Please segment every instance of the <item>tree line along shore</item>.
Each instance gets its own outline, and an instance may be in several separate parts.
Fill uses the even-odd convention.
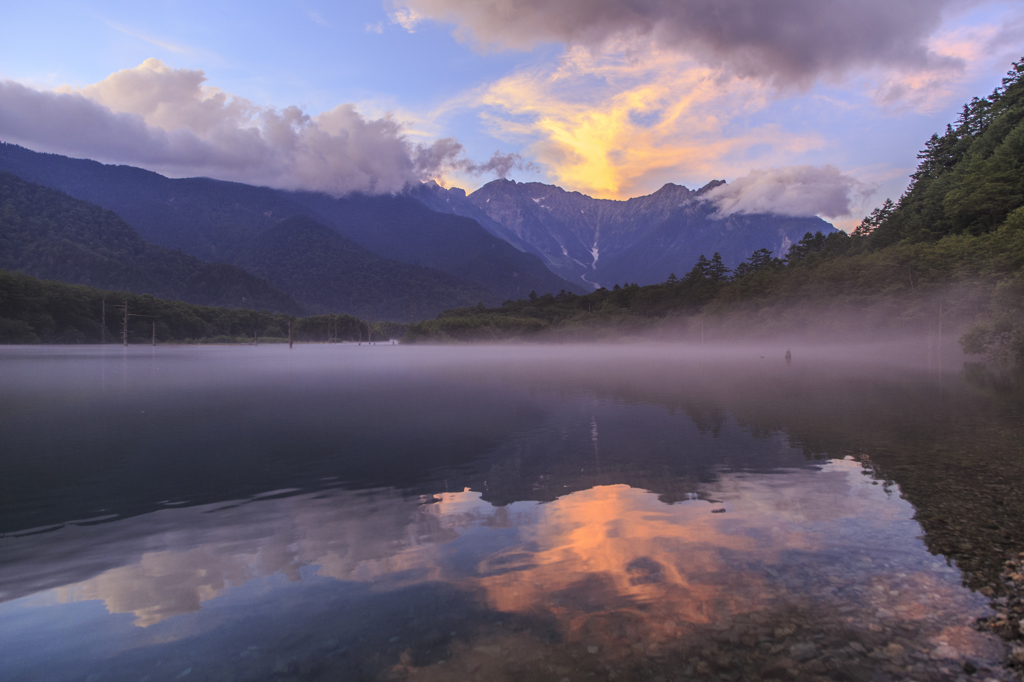
[[[127,343],[268,343],[289,341],[289,324],[295,342],[354,342],[400,338],[406,326],[392,322],[370,322],[345,314],[328,314],[303,317],[250,309],[203,306],[122,291],[107,291],[91,287],[39,279],[20,273],[0,270],[0,344],[39,344],[123,343],[127,334]]]

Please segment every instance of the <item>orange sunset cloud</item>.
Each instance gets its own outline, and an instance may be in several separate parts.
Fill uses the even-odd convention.
[[[730,130],[737,118],[760,110],[771,100],[768,86],[753,80],[726,76],[716,70],[698,65],[673,53],[648,50],[639,58],[627,49],[599,55],[584,48],[574,48],[555,66],[517,72],[485,87],[473,102],[498,138],[528,140],[528,155],[546,168],[554,183],[600,198],[621,199],[649,191],[681,176],[711,178],[744,174],[751,167],[750,148],[761,148],[756,160],[759,165],[773,165],[785,158],[824,145],[820,135],[787,133],[774,125],[756,125]]]

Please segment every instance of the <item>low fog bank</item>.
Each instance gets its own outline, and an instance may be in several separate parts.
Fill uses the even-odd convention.
[[[447,339],[440,343],[427,345],[492,346],[496,351],[486,361],[500,364],[510,361],[526,347],[571,347],[568,362],[587,362],[586,357],[602,358],[601,362],[626,362],[670,356],[682,362],[725,363],[753,360],[784,361],[787,350],[802,364],[902,366],[908,368],[957,369],[965,362],[984,361],[984,356],[965,353],[961,340],[971,322],[944,314],[940,326],[938,314],[931,321],[900,318],[882,319],[855,311],[841,311],[828,307],[817,310],[802,308],[783,318],[755,319],[742,314],[693,316],[669,318],[639,327],[629,323],[584,327],[567,326],[528,336],[469,340]],[[538,357],[562,357],[561,352],[538,350]]]
[[[861,372],[874,366],[882,372],[897,368],[909,372],[958,371],[974,356],[964,356],[955,336],[944,335],[940,344],[937,336],[878,336],[849,340],[816,340],[794,336],[751,339],[714,337],[710,328],[703,343],[698,329],[695,339],[679,340],[678,330],[672,329],[645,335],[623,333],[609,334],[596,341],[583,342],[558,338],[547,343],[527,341],[416,345],[413,350],[415,362],[422,368],[446,369],[453,376],[466,372],[474,373],[541,375],[550,372],[558,376],[577,375],[593,377],[630,373],[655,380],[659,373],[719,372],[740,374],[761,369],[806,373]]]
[[[773,295],[764,299],[748,294],[717,298],[702,306],[658,308],[647,299],[660,293],[642,288],[609,293],[600,307],[566,297],[540,297],[531,302],[519,301],[498,309],[473,308],[448,311],[437,319],[410,325],[405,341],[411,343],[622,343],[650,341],[719,347],[764,347],[769,354],[777,347],[828,348],[827,353],[865,353],[883,361],[885,352],[857,349],[883,346],[917,348],[897,355],[940,356],[944,359],[978,360],[964,355],[964,349],[992,360],[1013,360],[1012,339],[1000,331],[998,311],[993,312],[1001,292],[990,282],[974,281],[938,287],[895,290],[889,295],[840,295],[826,289],[789,296]]]
[[[857,338],[817,339],[791,334],[757,338],[727,337],[708,320],[702,338],[699,320],[687,326],[661,327],[641,333],[613,331],[585,341],[557,336],[492,341],[412,344],[388,341],[373,344],[341,343],[251,344],[61,345],[0,346],[0,363],[9,392],[44,395],[144,390],[157,390],[169,394],[226,389],[244,391],[268,384],[317,390],[337,380],[339,371],[350,386],[368,385],[399,390],[410,385],[462,383],[466,378],[545,375],[596,377],[630,371],[652,379],[660,372],[683,373],[698,371],[742,372],[756,367],[795,372],[856,372],[869,368],[956,372],[979,357],[964,354],[955,334],[864,334]]]

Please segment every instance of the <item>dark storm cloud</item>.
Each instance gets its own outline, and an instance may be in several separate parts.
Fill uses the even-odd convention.
[[[549,41],[598,46],[615,39],[650,38],[661,48],[682,51],[708,64],[725,67],[739,75],[765,77],[782,84],[804,84],[823,74],[839,75],[852,68],[878,66],[920,68],[959,64],[929,52],[927,39],[940,26],[944,10],[975,4],[968,0],[488,0],[407,0],[393,4],[406,17],[437,19],[457,24],[457,34],[485,46],[523,48]]]

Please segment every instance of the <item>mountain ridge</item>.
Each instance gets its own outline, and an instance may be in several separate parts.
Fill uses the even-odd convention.
[[[762,247],[781,255],[807,232],[831,233],[836,229],[819,218],[799,218],[761,214],[712,217],[717,210],[712,203],[699,200],[708,191],[726,183],[716,179],[695,190],[668,182],[654,193],[625,200],[598,199],[550,184],[498,179],[463,197],[457,189],[448,190],[444,206],[459,213],[483,212],[496,224],[543,258],[548,267],[565,278],[595,287],[630,281],[648,284],[663,281],[672,273],[687,272],[699,256],[720,252],[726,265],[734,267]],[[481,221],[484,228],[498,234],[498,229]]]
[[[107,289],[120,289],[198,304],[231,307],[263,308],[290,313],[302,312],[301,307],[288,295],[274,288],[264,280],[236,266],[220,263],[207,263],[181,252],[149,243],[114,212],[0,170],[0,268],[23,272],[32,276]]]
[[[502,301],[496,294],[470,282],[436,270],[380,257],[303,214],[283,220],[256,236],[237,261],[242,267],[295,297],[309,313],[344,312],[365,319],[400,321],[435,316],[446,309],[477,304],[497,305]]]
[[[490,234],[472,219],[434,211],[411,196],[393,195],[370,196],[354,194],[339,198],[312,192],[293,192],[205,178],[172,179],[140,168],[102,164],[95,161],[35,152],[17,145],[0,143],[0,169],[115,211],[147,241],[179,250],[205,261],[235,263],[251,240],[283,219],[304,214],[381,257],[438,270],[490,290],[501,299],[524,298],[531,290],[554,292],[575,287],[549,270],[537,255],[525,253]]]

